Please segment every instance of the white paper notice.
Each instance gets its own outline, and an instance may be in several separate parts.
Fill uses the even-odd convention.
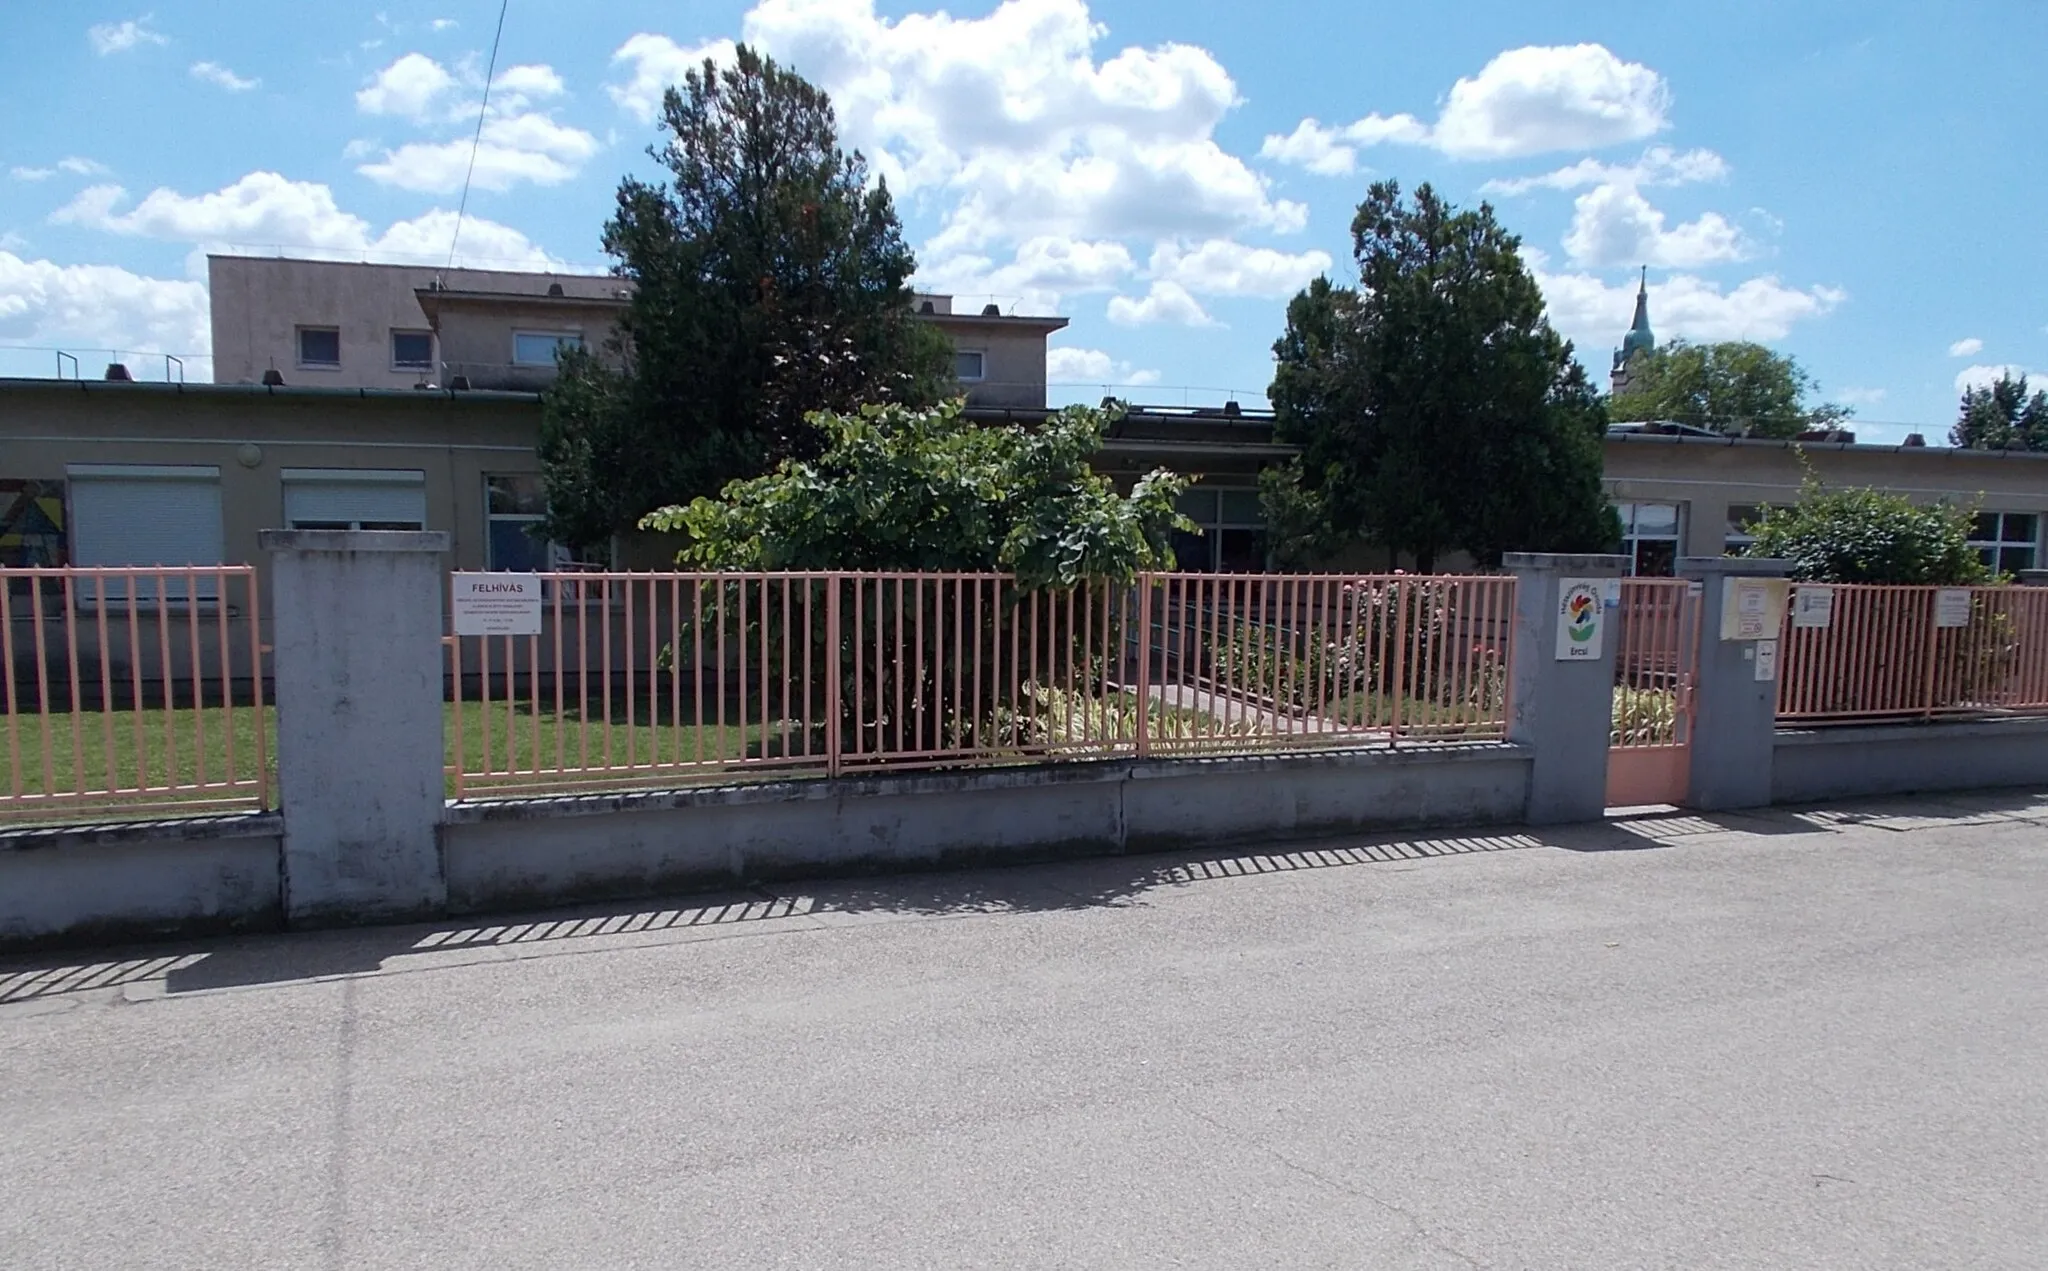
[[[1779,641],[1774,639],[1758,640],[1755,645],[1754,678],[1756,682],[1770,682],[1776,680],[1779,654]]]
[[[454,629],[456,635],[478,636],[501,635],[538,635],[542,630],[542,581],[532,574],[512,573],[456,573],[452,593]]]
[[[1801,586],[1794,593],[1792,625],[1795,629],[1828,629],[1831,625],[1835,596],[1833,588],[1821,586]]]
[[[1967,588],[1940,589],[1936,594],[1935,623],[1936,628],[1956,628],[1967,627],[1971,621],[1972,594]]]

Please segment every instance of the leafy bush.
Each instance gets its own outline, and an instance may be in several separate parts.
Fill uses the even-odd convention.
[[[1617,685],[1613,691],[1611,745],[1671,745],[1677,742],[1676,728],[1677,716],[1675,693],[1668,689],[1648,689]]]
[[[1794,580],[1818,582],[1971,586],[1991,581],[1991,573],[1968,544],[1974,512],[1946,504],[1919,504],[1891,491],[1863,488],[1825,489],[1809,475],[1797,505],[1768,511],[1757,527],[1748,555],[1789,560]]]

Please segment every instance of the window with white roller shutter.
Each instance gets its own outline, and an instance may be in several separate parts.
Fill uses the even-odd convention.
[[[425,528],[426,501],[424,472],[418,470],[284,469],[282,473],[285,524],[293,529],[392,530],[421,530]]]
[[[218,467],[193,465],[71,465],[67,467],[68,527],[73,563],[83,566],[152,566],[217,565],[223,562],[222,509]],[[137,599],[154,599],[154,587],[146,581],[135,585]],[[127,582],[110,583],[109,599],[126,599]],[[213,595],[213,581],[199,580],[199,599]],[[167,598],[180,599],[184,586],[174,581],[167,591]]]

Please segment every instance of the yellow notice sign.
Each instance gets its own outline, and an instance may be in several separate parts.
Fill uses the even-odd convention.
[[[1723,603],[1721,617],[1720,640],[1729,641],[1776,639],[1784,622],[1789,588],[1785,579],[1728,577],[1723,579]]]

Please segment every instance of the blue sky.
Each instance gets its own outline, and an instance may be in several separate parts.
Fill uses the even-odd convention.
[[[738,37],[758,42],[833,92],[845,132],[891,179],[926,285],[1072,318],[1052,367],[1067,396],[1202,402],[1263,389],[1287,296],[1319,271],[1350,279],[1349,215],[1370,179],[1430,180],[1459,203],[1490,199],[1531,251],[1555,321],[1600,375],[1627,322],[1637,265],[1648,263],[1658,335],[1757,338],[1798,356],[1874,441],[1947,429],[1960,384],[2007,366],[2048,373],[2048,238],[2041,233],[2039,51],[2048,45],[2048,4],[1734,1],[1713,5],[1309,2],[1277,6],[1021,0],[943,10],[852,0],[764,0],[752,6],[511,0],[460,256],[473,264],[602,268],[597,235],[622,172],[650,173],[653,95],[686,64]],[[195,379],[207,375],[203,251],[227,248],[384,259],[445,260],[497,4],[451,0],[422,7],[163,2],[151,8],[5,3],[0,19],[0,374],[52,374],[54,345],[102,362],[107,348],[187,354]]]

